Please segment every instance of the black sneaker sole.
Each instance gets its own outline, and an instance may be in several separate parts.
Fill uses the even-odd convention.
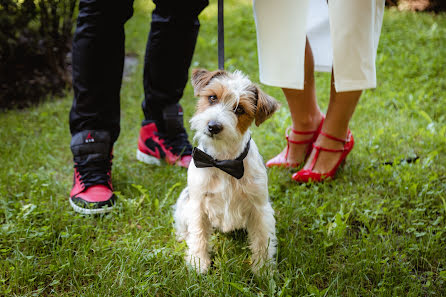
[[[114,195],[110,198],[110,200],[100,203],[90,203],[83,200],[77,197],[73,198],[70,197],[69,200],[70,204],[75,212],[83,214],[91,215],[98,214],[102,214],[111,212],[114,208],[116,204],[115,202],[116,202],[117,197],[118,196]],[[75,199],[78,203],[74,202]],[[82,207],[84,206],[90,206],[88,207]],[[79,205],[82,204],[83,206]]]

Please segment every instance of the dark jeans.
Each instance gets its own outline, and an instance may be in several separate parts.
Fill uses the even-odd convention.
[[[72,135],[85,130],[103,130],[109,132],[113,143],[117,138],[120,131],[120,92],[123,70],[125,50],[124,45],[125,41],[124,24],[133,15],[133,0],[118,0],[114,1],[100,0],[80,0],[76,29],[73,41],[73,78],[74,98],[69,118],[70,128]],[[157,120],[165,106],[177,103],[183,95],[183,91],[188,78],[188,72],[193,54],[200,24],[197,16],[208,4],[208,0],[153,0],[156,6],[152,14],[151,30],[149,34],[144,62],[144,76],[143,80],[145,97],[142,106],[146,121],[152,119]]]

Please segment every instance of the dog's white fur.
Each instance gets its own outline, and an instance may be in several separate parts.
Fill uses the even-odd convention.
[[[192,79],[196,95],[201,96],[203,92],[207,95],[216,86],[224,90],[224,98],[202,110],[198,110],[190,121],[191,127],[195,132],[194,138],[198,143],[198,147],[214,158],[220,160],[237,158],[243,152],[248,141],[250,141],[250,148],[248,154],[244,160],[244,177],[238,179],[214,167],[204,168],[197,168],[192,160],[188,170],[187,186],[182,192],[174,208],[174,214],[176,234],[179,241],[185,240],[188,246],[186,261],[199,272],[203,273],[207,271],[211,262],[209,251],[209,238],[214,228],[223,232],[227,232],[238,229],[247,229],[250,246],[252,253],[252,268],[255,272],[266,263],[272,263],[276,248],[275,222],[274,211],[269,200],[266,168],[255,143],[250,137],[250,130],[242,131],[238,128],[238,117],[234,112],[234,107],[237,107],[242,96],[248,96],[249,100],[254,100],[253,104],[262,104],[258,96],[263,96],[262,100],[267,100],[266,114],[258,122],[263,121],[277,109],[278,105],[276,101],[265,94],[240,72],[231,73],[223,72],[209,72],[205,70],[195,70]],[[208,123],[212,120],[222,124],[223,130],[215,135],[211,135],[208,130]],[[260,116],[260,105],[253,120]]]

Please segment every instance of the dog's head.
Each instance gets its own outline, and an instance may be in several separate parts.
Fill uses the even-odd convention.
[[[190,121],[192,129],[196,131],[195,138],[198,142],[206,146],[221,147],[221,149],[240,143],[252,122],[258,126],[271,116],[275,112],[279,106],[276,100],[262,91],[259,87],[254,84],[243,74],[239,70],[232,73],[221,70],[211,72],[203,69],[194,69],[192,75],[192,83],[195,95],[199,98],[195,114]]]

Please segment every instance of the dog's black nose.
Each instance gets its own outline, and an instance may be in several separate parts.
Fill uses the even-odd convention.
[[[210,121],[208,124],[208,130],[212,135],[220,133],[223,129],[223,127],[221,123],[214,121]]]

